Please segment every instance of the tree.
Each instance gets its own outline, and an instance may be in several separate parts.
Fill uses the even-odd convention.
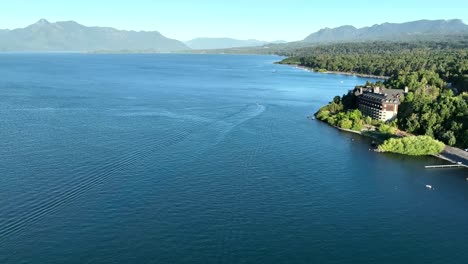
[[[442,137],[443,141],[447,144],[451,146],[454,146],[456,143],[456,139],[455,135],[452,131],[448,131],[444,133],[443,132]]]
[[[379,126],[379,130],[381,133],[394,134],[396,133],[396,127],[394,127],[388,124],[382,124]]]
[[[368,125],[372,125],[372,118],[370,116],[366,116],[364,120],[365,124]]]
[[[361,131],[363,127],[363,123],[364,123],[362,120],[358,119],[359,120],[355,120],[353,121],[352,130],[359,131]]]
[[[417,132],[420,127],[419,118],[420,117],[416,114],[412,114],[409,118],[404,118],[404,120],[406,120],[405,126],[407,131],[411,133],[416,132]]]
[[[343,129],[351,129],[353,125],[353,121],[350,120],[346,118],[341,120],[340,120],[338,124],[339,127]]]
[[[335,96],[333,99],[333,103],[338,104],[342,103],[341,102],[341,97],[339,96]]]
[[[360,110],[356,109],[352,111],[349,111],[349,118],[353,120],[354,121],[361,120],[363,116]]]
[[[409,92],[409,94],[408,92],[404,98],[403,102],[412,102],[414,99],[414,94],[413,92]]]

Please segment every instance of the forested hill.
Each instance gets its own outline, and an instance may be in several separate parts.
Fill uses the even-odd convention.
[[[293,55],[281,63],[287,64],[297,64],[311,68],[317,71],[333,71],[382,76],[393,76],[401,74],[423,70],[432,71],[436,73],[446,82],[451,83],[462,91],[468,91],[468,37],[464,37],[456,40],[446,41],[420,42],[382,42],[360,43],[348,43],[324,45],[314,47],[302,48],[281,55]]]
[[[298,49],[292,52],[293,56],[286,59],[281,63],[296,64],[319,71],[334,71],[385,76],[390,76],[388,80],[383,83],[366,85],[377,85],[381,87],[402,89],[408,86],[409,92],[402,100],[396,124],[401,129],[419,135],[427,135],[440,140],[449,145],[464,148],[468,148],[468,38],[444,41],[391,43],[383,42],[337,44]],[[342,106],[331,103],[330,109],[337,109],[344,112],[354,110],[358,106],[351,104]],[[356,102],[353,98],[354,94],[350,93],[338,102]],[[352,123],[358,127],[361,121],[357,119]]]

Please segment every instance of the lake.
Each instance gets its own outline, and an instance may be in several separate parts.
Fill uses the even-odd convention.
[[[179,55],[0,54],[0,263],[344,263],[463,263],[468,259],[468,192],[467,171],[462,169],[426,170],[423,166],[445,163],[432,157],[410,157],[370,152],[370,140],[357,135],[341,132],[323,123],[306,119],[336,95],[340,95],[367,80],[358,77],[315,73],[273,63],[282,58],[270,56]],[[425,184],[433,185],[434,190],[426,189]]]

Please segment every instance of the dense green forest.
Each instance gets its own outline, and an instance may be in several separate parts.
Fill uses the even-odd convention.
[[[292,56],[281,62],[288,64],[297,64],[311,68],[317,71],[328,71],[347,72],[380,76],[392,76],[424,70],[437,73],[444,81],[452,84],[463,91],[468,91],[468,37],[456,41],[434,42],[409,42],[405,43],[391,42],[347,43],[321,46],[298,49],[293,52],[289,52]]]
[[[283,61],[282,63],[297,64],[317,70],[349,72],[355,73],[377,75],[390,77],[385,82],[376,84],[369,83],[366,85],[377,85],[382,87],[403,89],[408,86],[409,92],[402,100],[396,124],[399,128],[411,133],[430,136],[452,146],[468,148],[468,38],[455,41],[435,42],[391,43],[376,42],[370,43],[353,43],[322,46],[306,48],[295,51],[294,56]],[[332,103],[319,111],[317,117],[330,123],[345,128],[353,128],[357,129],[370,122],[363,119],[355,110],[357,106],[353,93],[349,93],[341,98],[335,98]]]

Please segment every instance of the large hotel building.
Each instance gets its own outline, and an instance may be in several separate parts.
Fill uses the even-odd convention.
[[[377,87],[356,87],[355,94],[358,99],[358,108],[364,115],[372,117],[374,119],[382,121],[391,121],[396,118],[398,111],[398,107],[400,103],[400,97],[407,93],[407,87],[405,90],[395,89],[388,89]]]

